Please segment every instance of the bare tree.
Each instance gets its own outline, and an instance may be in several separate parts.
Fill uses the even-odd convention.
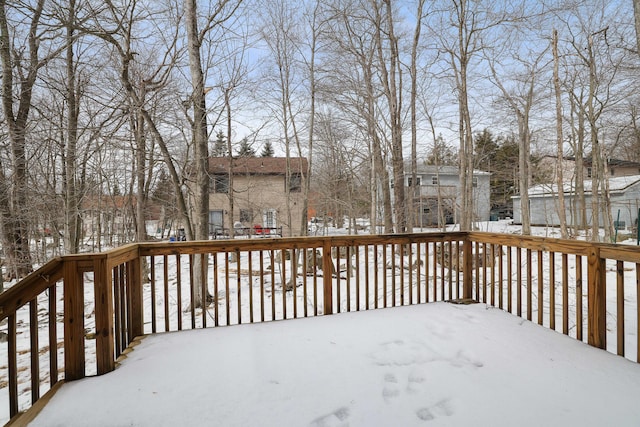
[[[564,193],[565,186],[563,173],[564,165],[564,151],[563,124],[562,107],[561,86],[559,74],[558,34],[557,30],[554,28],[552,38],[553,68],[553,78],[556,107],[556,140],[557,148],[556,183],[558,191],[558,213],[561,233],[561,237],[566,239],[568,236],[567,228],[566,207]]]
[[[10,278],[22,277],[32,271],[32,266],[28,230],[28,207],[27,200],[28,188],[26,147],[32,96],[39,70],[53,57],[57,56],[61,48],[54,48],[41,58],[39,50],[50,34],[41,28],[41,22],[45,1],[39,0],[33,6],[27,5],[24,10],[17,10],[4,0],[0,0],[0,60],[2,68],[2,110],[8,130],[8,140],[10,147],[10,165],[0,165],[0,218],[2,231],[1,235],[2,245],[6,259],[7,273]],[[25,44],[20,46],[20,34],[11,32],[17,29],[25,29],[9,22],[13,13],[23,15],[28,27]]]

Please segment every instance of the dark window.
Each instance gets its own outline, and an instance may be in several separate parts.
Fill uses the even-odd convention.
[[[419,186],[421,185],[421,179],[422,178],[418,177],[416,179],[416,185]],[[409,177],[408,180],[408,187],[411,187],[412,185],[412,177]]]
[[[240,209],[240,212],[239,221],[243,223],[252,223],[253,221],[253,213],[251,209]]]
[[[229,183],[227,175],[214,175],[211,180],[211,192],[216,193],[228,193],[229,189]]]
[[[292,192],[301,192],[301,175],[297,174],[293,175],[291,175],[289,181],[289,191]]]
[[[438,178],[437,176],[433,176],[432,179],[432,184],[434,185],[438,185]]]
[[[592,177],[592,168],[588,167],[590,168],[587,168],[587,177],[590,178]]]

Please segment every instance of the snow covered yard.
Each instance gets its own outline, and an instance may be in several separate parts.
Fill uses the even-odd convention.
[[[64,384],[31,426],[167,426],[184,425],[341,426],[486,425],[497,426],[530,425],[635,426],[639,424],[640,367],[636,364],[483,304],[464,306],[439,303],[285,321],[151,335],[144,338],[117,370],[109,374]]]

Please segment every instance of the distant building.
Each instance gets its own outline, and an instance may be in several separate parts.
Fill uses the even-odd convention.
[[[405,162],[405,174],[404,183],[407,189],[406,196],[408,198],[413,196],[415,209],[416,226],[437,226],[439,222],[439,205],[446,224],[447,223],[459,223],[460,211],[462,196],[459,167],[455,166],[438,166],[418,164],[417,169],[417,181],[414,186],[412,180],[410,163]],[[473,174],[473,187],[474,211],[473,220],[478,221],[486,221],[490,219],[490,173],[476,170]]]
[[[308,165],[307,158],[289,158],[289,165],[291,172],[288,191],[286,187],[287,159],[283,157],[242,157],[238,158],[220,157],[210,157],[208,165],[210,181],[209,220],[210,235],[234,227],[252,228],[257,225],[266,228],[282,228],[283,235],[294,235],[299,234],[303,211],[302,172],[306,172]],[[229,171],[232,163],[234,206],[234,215],[232,219],[228,213],[229,202]],[[287,206],[287,192],[289,196],[289,204],[291,215],[289,222]]]
[[[539,183],[555,183],[557,178],[557,169],[558,161],[556,156],[543,156],[538,162],[536,169],[536,175]],[[640,175],[640,163],[617,159],[607,159],[607,169],[609,177],[616,177]],[[575,180],[575,157],[565,157],[562,161],[562,167],[563,181]],[[585,158],[583,161],[585,179],[591,178],[592,162],[592,158]]]
[[[611,209],[611,215],[614,220],[619,222],[618,226],[622,229],[632,227],[638,217],[638,211],[640,207],[640,174],[625,176],[618,176],[609,178]],[[544,225],[555,226],[559,225],[558,204],[558,188],[556,184],[539,184],[528,189],[531,220],[531,225]],[[565,207],[568,226],[576,225],[577,221],[575,186],[567,180],[563,189],[565,200]],[[585,180],[584,184],[585,198],[585,205],[588,225],[592,223],[593,213],[591,209],[592,197],[592,180]],[[514,196],[514,222],[521,223],[521,196]],[[599,217],[599,223],[603,224],[603,218]]]

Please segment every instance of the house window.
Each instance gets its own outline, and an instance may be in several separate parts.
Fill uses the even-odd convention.
[[[263,218],[263,227],[269,228],[273,228],[276,227],[277,221],[276,209],[269,209],[264,211]]]
[[[612,168],[611,171],[611,176],[614,176],[615,174],[615,169]]]
[[[438,178],[437,176],[433,176],[432,179],[432,185],[438,185]]]
[[[416,179],[416,185],[419,186],[421,185],[421,179],[422,178],[418,177]],[[408,186],[411,187],[412,185],[412,177],[409,177],[408,180]]]
[[[224,222],[224,210],[210,210],[209,213],[209,235],[217,235],[222,231]]]
[[[590,168],[587,168],[587,178],[591,178],[592,176],[592,168],[588,167]]]
[[[243,223],[252,223],[253,221],[253,211],[250,209],[240,209],[240,212],[239,221]]]
[[[473,177],[472,180],[472,185],[474,188],[478,186],[478,179],[477,177]]]
[[[301,192],[301,175],[297,174],[295,174],[290,176],[289,181],[289,191],[292,192]]]
[[[229,187],[229,181],[227,175],[214,175],[211,179],[210,184],[211,192],[216,193],[228,193]]]

